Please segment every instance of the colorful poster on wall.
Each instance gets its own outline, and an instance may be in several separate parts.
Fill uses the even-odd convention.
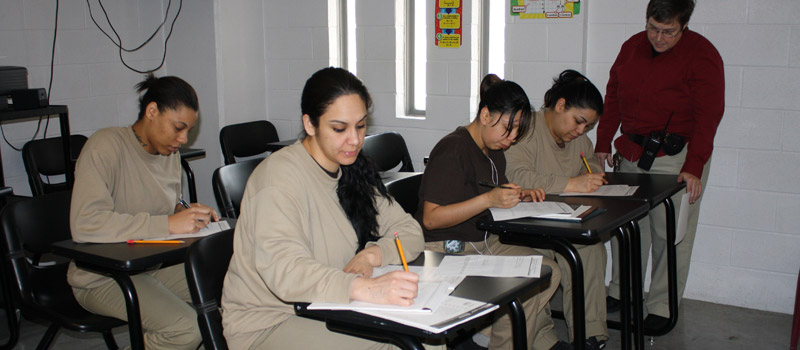
[[[435,45],[442,48],[459,48],[461,45],[462,31],[462,23],[461,19],[462,11],[461,0],[436,0],[435,3],[434,19],[435,25]]]
[[[518,16],[522,19],[566,18],[572,18],[580,13],[580,0],[510,0],[511,16]]]

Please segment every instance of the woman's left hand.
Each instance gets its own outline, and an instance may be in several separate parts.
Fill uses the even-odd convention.
[[[530,202],[531,201],[540,202],[544,200],[545,196],[545,191],[541,187],[536,189],[525,189],[521,191],[521,197],[522,201]]]
[[[344,272],[356,274],[367,278],[372,277],[373,267],[380,266],[382,261],[382,254],[380,248],[377,246],[372,246],[364,249],[354,256],[343,269]]]

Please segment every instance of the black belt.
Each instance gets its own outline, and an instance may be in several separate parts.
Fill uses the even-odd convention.
[[[643,135],[637,134],[623,133],[624,135],[628,137],[631,141],[639,145],[644,146],[645,143],[647,139],[648,138]]]

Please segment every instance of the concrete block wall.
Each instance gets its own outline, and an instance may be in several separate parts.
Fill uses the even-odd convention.
[[[797,99],[800,77],[800,20],[790,14],[800,12],[800,3],[793,1],[768,0],[764,1],[748,0],[729,1],[713,0],[698,0],[695,12],[689,24],[689,28],[706,36],[718,49],[725,64],[726,92],[726,110],[716,137],[709,178],[703,200],[689,278],[685,294],[689,298],[786,313],[792,313],[798,269],[800,265],[800,232],[797,228],[800,198],[800,183],[795,175],[799,170],[797,133],[800,129],[800,104]],[[623,40],[643,28],[646,2],[618,0],[589,8],[588,67],[589,75],[603,91],[609,69]],[[633,11],[620,14],[609,9],[627,8]]]
[[[120,63],[117,48],[99,31],[91,20],[86,2],[79,0],[61,0],[59,10],[58,35],[56,43],[53,79],[50,103],[68,105],[71,132],[88,136],[103,127],[131,125],[137,119],[138,103],[134,85],[143,79],[142,75],[127,69]],[[208,1],[184,5],[169,44],[167,62],[158,75],[174,74],[182,77],[195,87],[200,99],[201,121],[191,134],[189,147],[206,148],[208,156],[192,163],[196,174],[201,201],[212,204],[214,200],[209,187],[211,172],[219,163],[217,104],[216,80],[214,59],[215,53],[214,38],[213,3]],[[0,66],[22,66],[28,69],[29,88],[46,88],[50,78],[50,63],[56,2],[47,0],[0,0]],[[103,2],[110,19],[122,38],[125,48],[132,48],[144,41],[163,20],[166,2],[156,1],[136,2],[114,0]],[[31,195],[20,153],[4,142],[0,142],[6,186],[12,186],[16,195]],[[151,69],[159,65],[163,52],[164,36],[162,32],[138,53],[122,54],[128,64],[140,70]],[[2,129],[10,144],[19,149],[34,136],[37,126],[36,120],[2,123]],[[93,13],[96,20],[112,36],[99,5],[93,4]],[[47,130],[47,137],[60,136],[58,118],[53,118]],[[45,121],[37,137],[42,138]],[[177,11],[173,5],[170,20]]]

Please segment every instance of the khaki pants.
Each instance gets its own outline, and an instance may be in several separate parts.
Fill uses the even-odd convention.
[[[185,276],[184,265],[180,264],[150,272],[132,275],[131,279],[135,287],[139,302],[142,326],[145,332],[144,336],[145,348],[149,350],[161,349],[170,350],[186,349],[191,350],[197,349],[202,340],[198,325],[196,311],[188,304],[191,300]],[[73,288],[74,295],[79,303],[86,309],[94,313],[120,319],[127,320],[127,313],[126,306],[122,292],[118,284],[114,282],[109,282],[95,288],[89,289]]]
[[[526,318],[528,344],[534,349],[550,349],[558,340],[550,314],[548,304],[558,285],[555,281],[561,281],[561,273],[559,268],[552,259],[544,258],[543,265],[549,266],[552,270],[551,282],[544,286],[531,291],[525,296],[520,299]],[[534,249],[529,247],[501,244],[497,235],[489,235],[485,242],[467,242],[463,254],[467,255],[476,254],[486,254],[512,256],[535,255],[544,255]],[[513,349],[513,343],[511,321],[506,308],[500,306],[502,315],[496,318],[492,326],[489,347],[491,349]],[[425,250],[444,252],[442,241],[426,242]]]
[[[639,221],[641,237],[642,279],[644,281],[649,254],[652,246],[651,284],[645,303],[645,310],[647,314],[653,314],[669,318],[668,289],[666,243],[666,215],[663,203],[662,204],[650,210],[648,215]],[[681,300],[685,287],[689,269],[691,256],[698,220],[702,195],[695,203],[690,205],[686,234],[682,241],[676,247],[677,289],[678,303]],[[674,156],[663,156],[655,159],[650,170],[646,171],[638,167],[635,163],[623,158],[620,167],[619,172],[678,175],[684,163],[688,146],[682,152]],[[612,238],[612,278],[608,290],[608,295],[619,299],[620,292],[618,259],[619,247],[616,240]],[[671,197],[674,205],[676,221],[680,208],[680,199],[686,190],[677,193]],[[703,192],[706,188],[710,161],[710,158],[704,168],[701,180]]]

